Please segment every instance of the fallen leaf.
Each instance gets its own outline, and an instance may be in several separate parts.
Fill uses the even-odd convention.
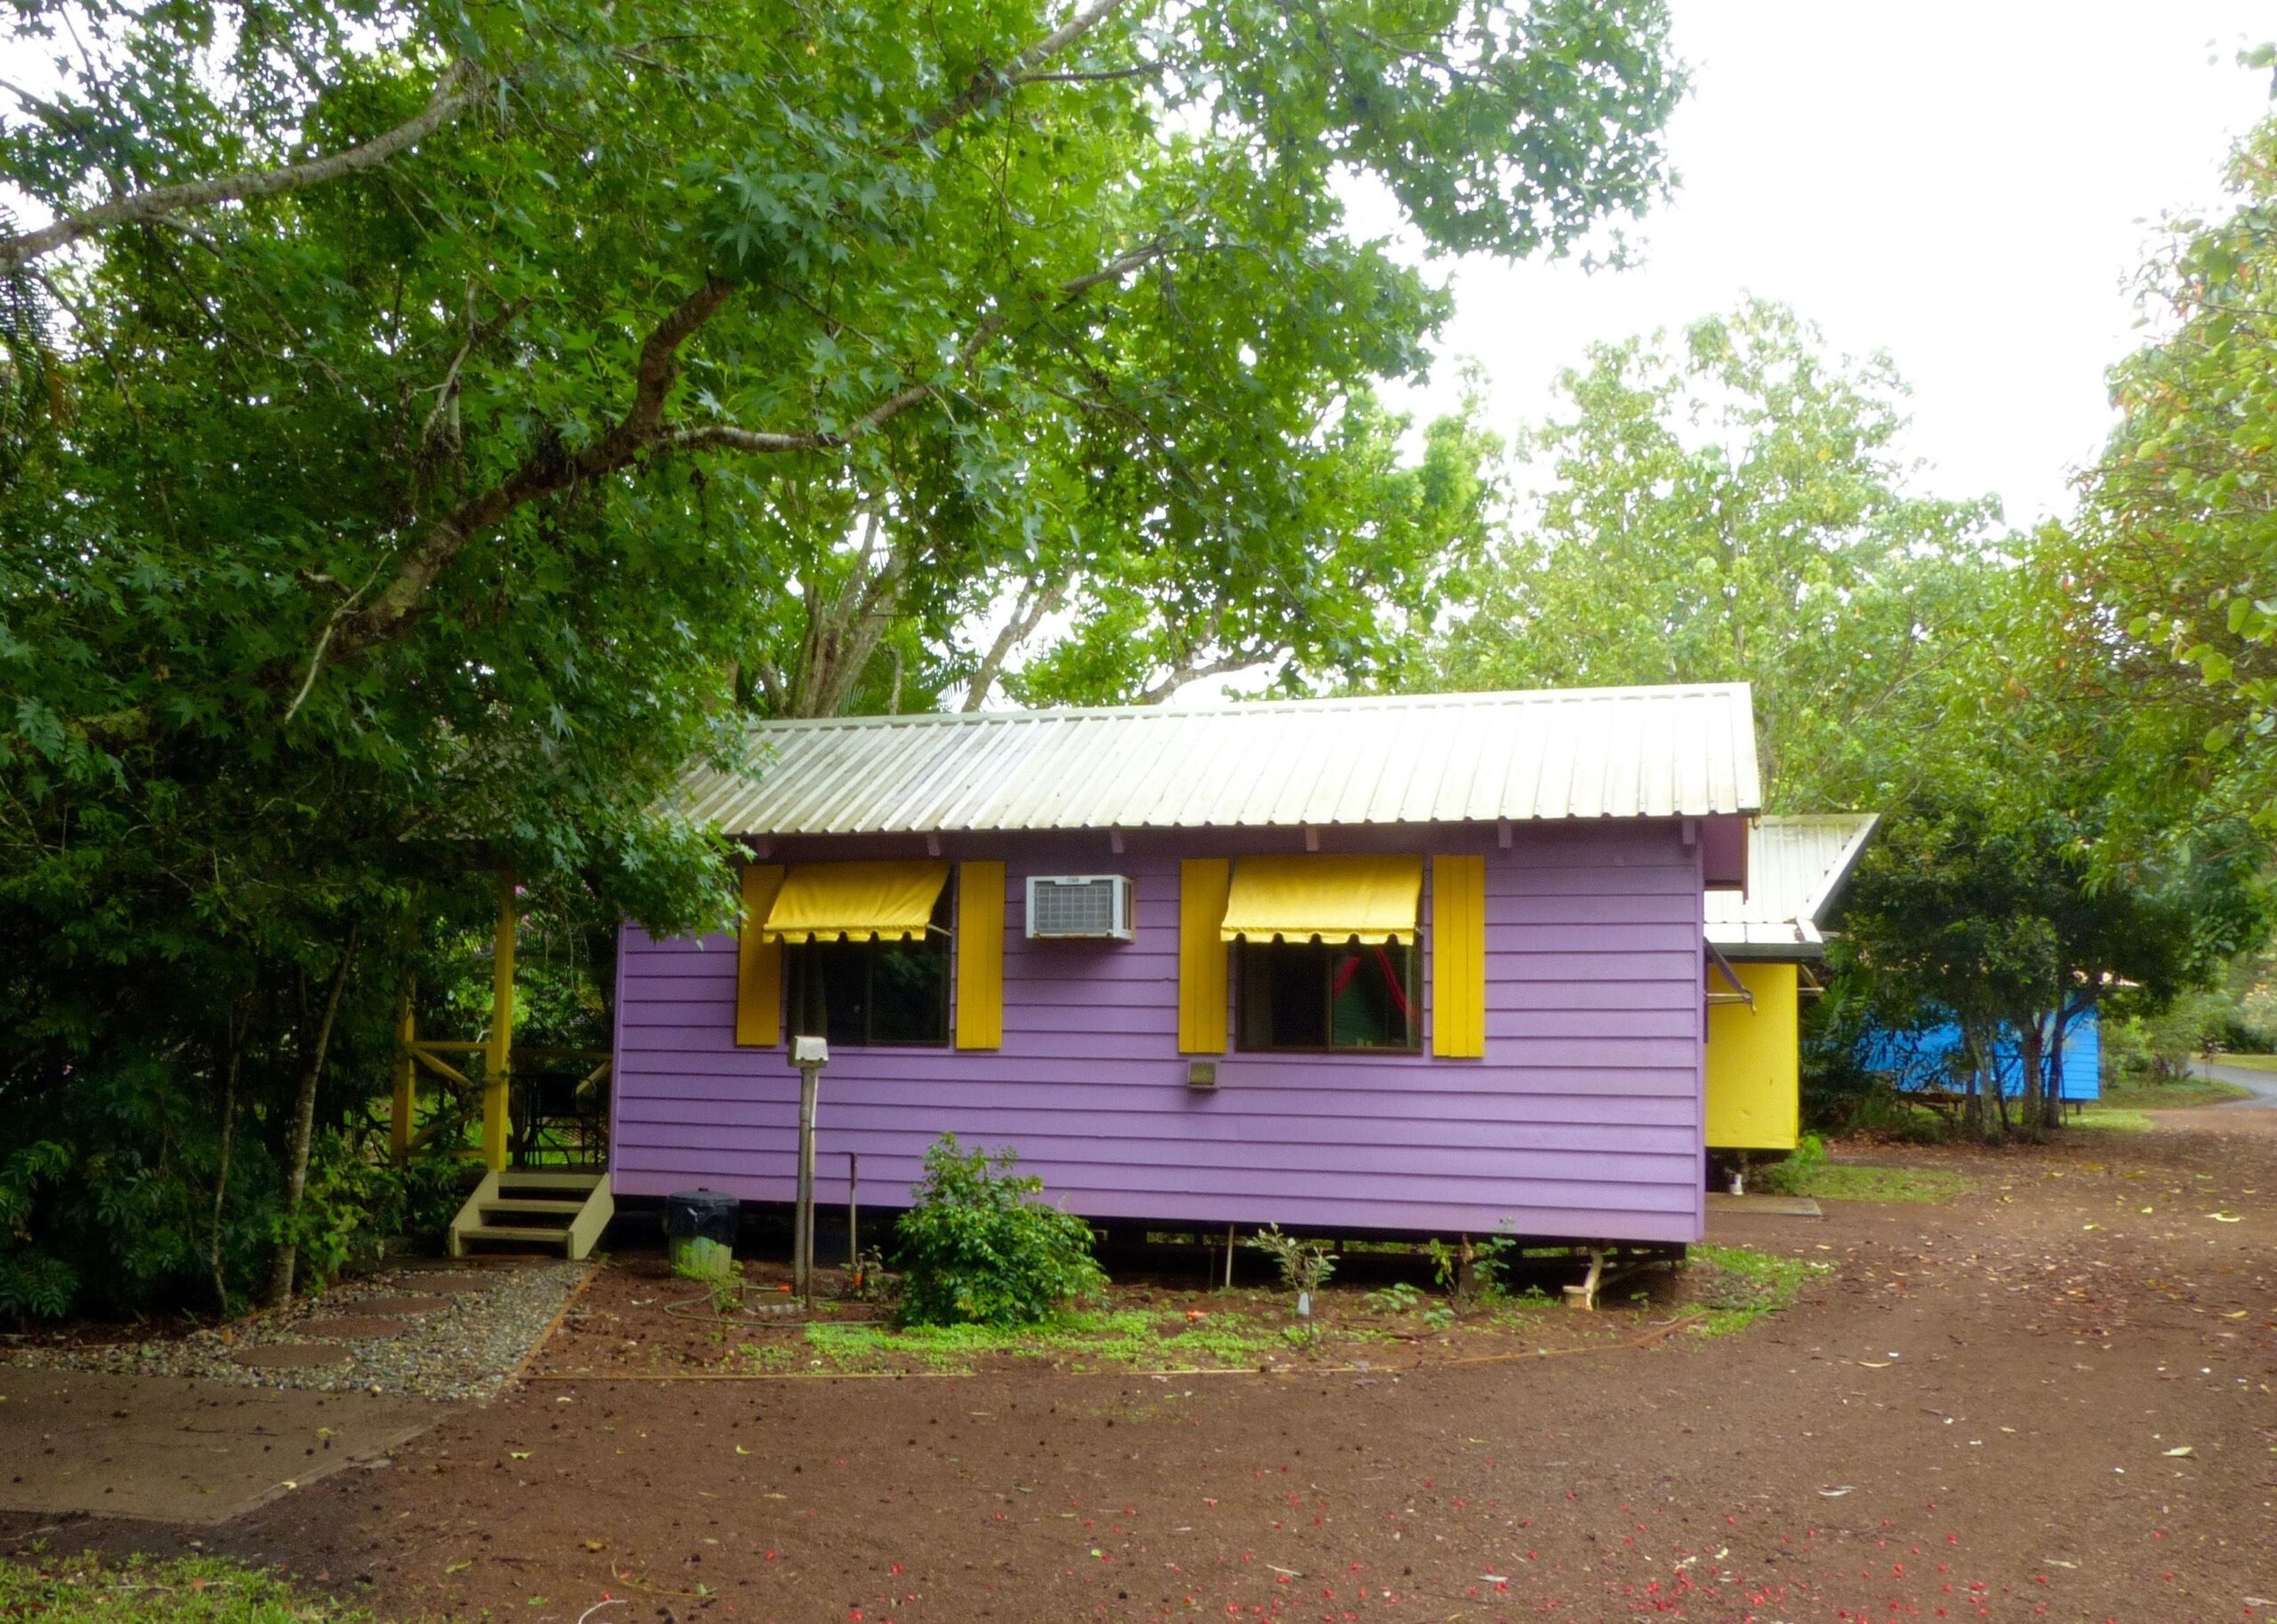
[[[472,1559],[463,1559],[447,1564],[444,1571],[447,1574],[455,1574],[471,1568],[473,1564]]]
[[[2168,1458],[2191,1456],[2193,1452],[2193,1446],[2184,1445],[2162,1451]]]
[[[1831,1488],[1823,1488],[1817,1491],[1821,1496],[1826,1498],[1840,1498],[1854,1491],[1852,1485],[1841,1485]]]
[[[2244,1221],[2241,1217],[2230,1215],[2219,1211],[2205,1215],[2216,1221],[2233,1224]]]

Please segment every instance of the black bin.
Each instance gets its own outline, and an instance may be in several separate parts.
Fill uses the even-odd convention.
[[[738,1224],[739,1202],[731,1195],[702,1188],[672,1194],[664,1202],[663,1227],[667,1239],[668,1261],[674,1274],[691,1279],[715,1280],[732,1274],[734,1266],[733,1245]]]

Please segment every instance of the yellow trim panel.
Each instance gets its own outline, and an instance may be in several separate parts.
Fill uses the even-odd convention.
[[[1180,863],[1179,956],[1179,1049],[1181,1053],[1217,1054],[1226,1051],[1228,1037],[1228,985],[1227,948],[1219,935],[1227,907],[1230,864],[1225,859],[1187,859]]]
[[[1485,976],[1485,858],[1482,856],[1435,856],[1432,859],[1432,1050],[1437,1057],[1480,1057],[1484,1054]]]
[[[964,862],[958,864],[954,1046],[960,1049],[987,1049],[1000,1048],[1002,1042],[1006,894],[1006,865],[1002,862]]]
[[[751,864],[741,871],[741,921],[737,953],[736,1041],[739,1046],[771,1047],[781,1042],[782,961],[780,944],[766,937],[762,925],[783,884],[784,871],[781,865]]]

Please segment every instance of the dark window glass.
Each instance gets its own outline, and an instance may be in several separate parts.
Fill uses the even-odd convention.
[[[881,1045],[945,1045],[949,1040],[949,916],[951,888],[945,886],[928,935],[914,940],[837,941],[791,944],[788,953],[788,1006],[795,1034],[824,1036],[833,1048]]]
[[[1243,944],[1240,951],[1239,1041],[1245,1049],[1416,1049],[1420,1032],[1415,988],[1415,950],[1412,944]]]

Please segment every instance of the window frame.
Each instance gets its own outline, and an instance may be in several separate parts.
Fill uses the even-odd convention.
[[[865,966],[865,1030],[861,1040],[837,1045],[847,1049],[953,1049],[955,1037],[955,878],[953,871],[943,887],[922,938],[840,938],[784,943],[783,962],[784,1031],[787,1041],[801,1036],[829,1036],[828,1033],[807,1033],[805,1013],[809,962],[818,948],[851,947],[863,951]],[[873,1035],[876,1012],[876,958],[883,953],[906,951],[920,944],[941,959],[939,1038],[881,1040]]]
[[[1245,937],[1235,944],[1235,961],[1232,977],[1234,1050],[1240,1053],[1345,1056],[1420,1056],[1427,1048],[1422,990],[1424,973],[1422,933],[1420,929],[1409,942],[1324,942],[1320,940],[1251,942]],[[1333,1041],[1334,999],[1332,987],[1322,1004],[1329,1041],[1318,1044],[1277,1044],[1251,1042],[1248,1021],[1251,955],[1261,951],[1296,949],[1322,953],[1324,977],[1333,977],[1334,951],[1356,946],[1364,950],[1376,947],[1406,954],[1406,969],[1400,981],[1409,1001],[1408,1041],[1403,1044],[1338,1044]]]

